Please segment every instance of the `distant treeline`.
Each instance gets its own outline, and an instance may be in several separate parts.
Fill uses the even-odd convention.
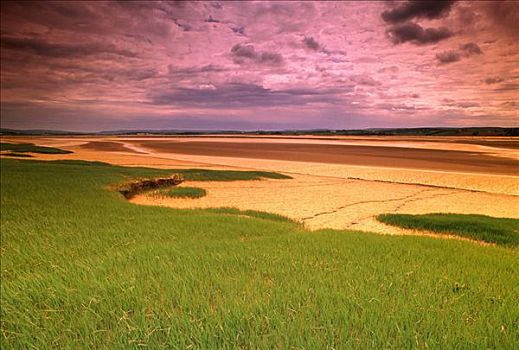
[[[480,127],[472,127],[468,128],[410,128],[388,129],[374,129],[352,130],[341,130],[318,132],[311,134],[320,135],[379,135],[383,136],[387,135],[391,136],[392,135],[396,136],[400,135],[407,136],[519,136],[519,128]]]
[[[86,135],[178,135],[176,136],[189,135],[267,135],[296,136],[312,135],[313,136],[380,136],[512,136],[514,137],[519,136],[519,128],[483,127],[449,128],[443,128],[426,127],[422,128],[379,128],[348,130],[349,129],[335,130],[325,129],[272,131],[265,130],[245,131],[227,130],[205,131],[183,130],[124,130],[93,132],[88,133],[48,130],[26,130],[0,129],[0,135],[21,136],[40,136],[44,135],[63,136]]]

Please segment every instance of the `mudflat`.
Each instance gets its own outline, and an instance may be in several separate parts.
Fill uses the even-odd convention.
[[[185,140],[175,141],[155,140],[139,141],[141,146],[157,152],[220,157],[254,158],[276,160],[369,166],[375,166],[463,172],[510,175],[519,175],[519,162],[513,159],[493,156],[481,153],[456,150],[429,149],[365,145],[309,143],[295,143],[261,142],[253,139],[247,142],[193,141]]]
[[[91,141],[80,145],[80,147],[89,150],[103,151],[114,152],[122,152],[139,153],[143,153],[131,149],[127,147],[123,144],[117,142],[103,141]]]

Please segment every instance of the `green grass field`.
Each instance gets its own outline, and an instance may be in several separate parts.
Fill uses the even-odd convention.
[[[200,198],[206,195],[206,191],[202,188],[192,187],[174,187],[172,188],[162,189],[155,192],[154,193],[160,196],[164,196],[176,198]]]
[[[487,348],[511,349],[519,347],[519,251],[514,248],[494,246],[485,247],[469,242],[405,236],[396,237],[345,231],[305,231],[302,226],[280,216],[232,209],[180,210],[131,204],[110,187],[134,178],[170,175],[172,171],[118,167],[86,162],[41,162],[29,160],[1,159],[1,349],[35,348],[104,348],[108,349],[149,348],[211,348],[286,349],[407,348],[464,349]],[[191,178],[228,178],[228,173],[189,171]]]
[[[441,214],[412,215],[408,214],[385,214],[377,217],[378,220],[384,223],[395,226],[412,229],[426,230],[442,234],[450,234],[481,241],[489,243],[494,243],[502,245],[519,246],[519,220],[506,218],[498,218],[481,215]]]
[[[19,153],[26,153],[30,152],[34,153],[51,154],[68,154],[73,152],[57,148],[40,146],[37,146],[31,143],[16,144],[10,143],[0,143],[0,151],[11,151]]]

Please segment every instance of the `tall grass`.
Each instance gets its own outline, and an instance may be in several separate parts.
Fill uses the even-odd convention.
[[[519,246],[519,220],[507,218],[498,218],[481,215],[443,214],[437,214],[414,215],[406,214],[386,214],[378,216],[378,220],[386,224],[412,229],[417,229],[431,231],[441,234],[450,234],[496,244],[514,246]]]
[[[172,171],[115,167],[83,162],[43,162],[3,159],[1,165],[1,348],[104,348],[108,349],[149,348],[296,348],[300,349],[349,348],[517,348],[519,254],[517,250],[501,247],[482,247],[469,242],[436,240],[423,237],[394,237],[346,231],[309,232],[289,220],[270,220],[269,216],[253,217],[228,210],[186,210],[132,205],[116,192],[108,190],[111,185],[139,177],[164,176]]]

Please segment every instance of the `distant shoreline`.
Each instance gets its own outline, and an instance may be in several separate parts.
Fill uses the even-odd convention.
[[[393,128],[347,129],[333,129],[285,130],[281,131],[263,130],[238,131],[234,130],[210,130],[206,131],[188,130],[122,130],[91,132],[79,132],[55,130],[22,130],[2,128],[0,131],[0,136],[87,136],[91,135],[100,136],[145,136],[209,136],[214,135],[231,136],[245,136],[249,135],[254,136],[442,136],[494,136],[519,137],[519,127],[513,127],[509,128],[501,127],[465,127],[459,128],[425,127],[423,128]]]

